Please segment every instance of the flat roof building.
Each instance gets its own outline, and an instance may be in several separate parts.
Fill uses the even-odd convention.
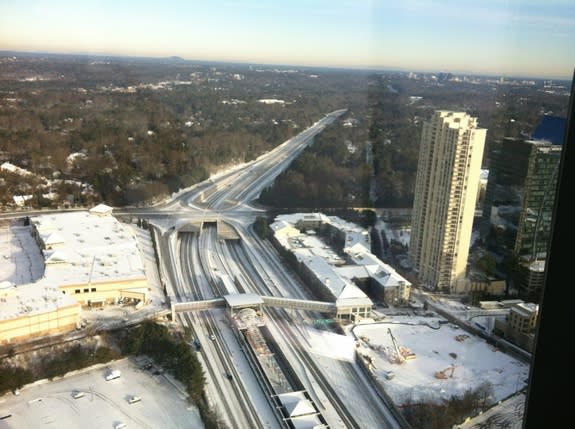
[[[121,298],[127,298],[147,303],[149,295],[148,283],[144,267],[144,262],[137,241],[130,227],[121,223],[111,215],[111,208],[100,204],[94,210],[42,215],[28,218],[26,223],[28,230],[20,233],[30,234],[30,247],[35,247],[34,238],[39,250],[27,251],[29,258],[40,259],[32,264],[39,272],[38,279],[32,278],[32,282],[18,285],[0,278],[0,344],[24,341],[32,338],[67,332],[76,329],[80,322],[81,306],[100,306],[106,303],[115,303]]]
[[[310,284],[314,285],[314,291],[323,299],[336,302],[338,318],[351,319],[368,317],[374,302],[363,289],[369,289],[376,298],[391,304],[409,301],[411,284],[397,273],[394,269],[377,258],[371,251],[369,235],[365,229],[335,216],[326,216],[320,213],[297,213],[278,216],[270,226],[277,244],[294,257],[300,268],[300,275]],[[361,289],[358,283],[366,287]]]
[[[57,287],[53,287],[43,284],[13,285],[3,281],[4,285],[0,290],[0,344],[7,344],[24,339],[64,333],[75,329],[80,319],[80,304],[71,297],[63,294]]]
[[[120,222],[101,206],[97,206],[98,210],[43,215],[30,218],[30,225],[43,254],[45,267],[44,281],[56,286],[64,293],[72,296],[80,303],[87,306],[100,305],[105,302],[113,302],[120,298],[125,297],[146,301],[148,297],[146,276],[143,261],[136,238],[128,227]]]

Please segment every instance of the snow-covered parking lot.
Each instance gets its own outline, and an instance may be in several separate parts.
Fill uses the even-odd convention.
[[[41,381],[23,388],[19,395],[9,393],[0,398],[0,428],[30,429],[43,428],[73,429],[106,428],[114,429],[118,427],[135,428],[203,428],[203,424],[196,408],[189,404],[179,385],[170,381],[164,374],[156,374],[153,367],[149,370],[143,368],[144,363],[128,359],[123,359],[106,365],[99,365],[49,382]],[[107,381],[106,376],[112,370],[119,370],[121,374],[119,378]],[[130,401],[135,395],[141,399],[136,402]]]

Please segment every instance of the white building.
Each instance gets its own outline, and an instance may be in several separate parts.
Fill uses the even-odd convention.
[[[44,256],[45,270],[43,281],[57,286],[65,294],[71,295],[82,305],[92,306],[115,302],[122,297],[146,301],[148,297],[147,280],[142,257],[136,239],[131,229],[121,223],[111,215],[111,208],[98,204],[93,210],[44,215],[30,218],[33,232]]]
[[[321,285],[321,290],[315,290],[323,299],[336,301],[339,313],[348,311],[349,317],[367,317],[373,302],[368,294],[378,300],[393,304],[409,302],[411,284],[397,273],[393,268],[384,263],[371,253],[370,241],[368,232],[357,225],[334,216],[329,217],[319,213],[298,213],[278,216],[270,226],[277,244],[295,258],[301,268],[300,273],[307,281]]]
[[[33,283],[17,285],[0,278],[0,345],[74,330],[79,325],[82,306],[94,307],[117,302],[121,297],[144,303],[148,300],[149,292],[144,263],[137,241],[130,227],[122,224],[111,215],[111,208],[99,204],[93,210],[41,215],[28,219],[30,233],[36,240],[40,251],[28,253],[42,259],[33,265],[44,267],[42,277]]]

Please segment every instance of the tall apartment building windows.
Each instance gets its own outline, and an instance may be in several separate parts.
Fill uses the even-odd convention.
[[[497,252],[512,251],[519,255],[529,255],[536,259],[544,258],[548,244],[561,146],[553,145],[549,142],[508,138],[495,144],[490,156],[491,161],[482,220],[481,233],[490,249]]]
[[[540,142],[532,151],[529,161],[523,201],[523,207],[520,215],[514,251],[516,255],[525,256],[532,260],[545,259],[550,237],[558,170],[562,147]]]
[[[477,119],[464,112],[436,111],[432,117],[423,124],[416,182],[410,245],[410,258],[421,285],[432,290],[438,289],[457,293],[465,291],[466,269],[476,204],[480,181],[481,169],[486,133],[486,129],[478,128]]]
[[[499,260],[514,261],[516,269],[511,271],[508,279],[509,283],[522,299],[533,302],[539,302],[543,284],[544,270],[552,227],[552,220],[562,147],[560,139],[545,138],[546,133],[538,132],[539,126],[533,134],[541,139],[522,139],[506,138],[493,144],[492,150],[489,155],[490,167],[481,222],[481,236],[488,250],[494,253]],[[563,134],[558,118],[553,118],[553,130]]]

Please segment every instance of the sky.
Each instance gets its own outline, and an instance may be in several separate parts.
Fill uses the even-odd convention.
[[[175,56],[195,60],[334,67],[404,69],[416,71],[442,71],[571,79],[575,65],[575,3],[571,0],[326,0],[166,0],[162,1],[134,0],[1,0],[0,5],[0,50],[164,57]]]

